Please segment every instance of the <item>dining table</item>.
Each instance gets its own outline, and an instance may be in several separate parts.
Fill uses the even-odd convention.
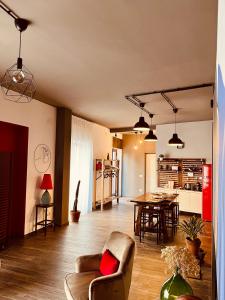
[[[137,215],[136,217],[135,210],[136,212],[136,207],[134,207],[134,227],[135,235],[139,236],[140,232],[140,223],[142,211],[143,208],[149,205],[153,205],[157,207],[162,209],[162,215],[163,221],[162,219],[164,234],[164,241],[165,243],[168,239],[168,235],[163,212],[163,206],[164,208],[166,204],[168,207],[171,203],[175,202],[178,196],[178,194],[158,193],[145,193],[143,194],[138,196],[130,200],[130,202],[134,203],[137,205],[138,209]]]

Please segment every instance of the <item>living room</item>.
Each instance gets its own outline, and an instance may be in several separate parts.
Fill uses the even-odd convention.
[[[29,2],[23,0],[18,3],[8,0],[0,3],[1,25],[1,57],[0,62],[1,84],[0,107],[1,167],[1,185],[7,184],[7,198],[5,187],[1,191],[0,223],[2,227],[0,242],[0,299],[78,299],[77,288],[67,277],[68,273],[75,274],[74,263],[81,256],[103,252],[105,243],[112,232],[118,231],[129,236],[135,244],[132,278],[130,271],[124,290],[115,283],[115,289],[122,299],[142,299],[159,299],[165,282],[172,274],[165,273],[166,265],[160,252],[170,246],[185,249],[185,236],[182,232],[182,224],[193,216],[204,228],[199,236],[202,243],[198,254],[201,270],[199,277],[186,279],[192,290],[184,299],[215,299],[216,289],[218,299],[222,299],[225,292],[221,283],[224,279],[223,268],[223,190],[218,178],[223,179],[223,103],[224,87],[222,79],[224,70],[223,46],[223,15],[225,8],[211,0],[185,3],[155,3],[151,1],[129,3],[125,1],[104,3],[85,1],[69,1],[63,4],[58,0],[53,3],[47,1]],[[204,165],[213,168],[213,194],[204,202]],[[106,299],[108,294],[97,296],[88,293],[89,282],[85,289],[85,299]],[[19,89],[28,75],[23,67],[29,67],[29,89]],[[71,211],[80,211],[79,221],[73,222]],[[98,276],[96,282],[104,286],[104,276]],[[170,200],[173,206],[160,206]],[[154,222],[154,230],[147,232],[147,224],[150,230]]]

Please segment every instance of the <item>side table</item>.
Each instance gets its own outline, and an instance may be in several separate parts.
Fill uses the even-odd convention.
[[[54,209],[53,212],[53,219],[49,220],[48,217],[48,209],[52,207],[54,208],[54,203],[50,203],[48,204],[37,204],[36,206],[36,210],[35,227],[35,231],[37,234],[37,228],[38,226],[42,226],[43,229],[44,227],[44,231],[45,237],[47,232],[47,227],[49,226],[53,226],[53,230],[55,230],[54,215]],[[43,211],[44,209],[44,219],[40,221],[38,221],[38,213],[40,207]]]

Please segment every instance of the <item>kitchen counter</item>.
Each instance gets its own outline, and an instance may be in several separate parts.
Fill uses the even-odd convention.
[[[187,190],[185,189],[175,189],[177,188],[173,189],[165,188],[157,187],[156,192],[161,192],[174,193],[185,192],[189,192],[194,193],[192,192],[197,193],[202,193],[202,191]]]
[[[173,189],[175,190],[179,192],[179,191],[184,192],[198,193],[202,193],[202,191],[189,190],[183,189]]]
[[[192,213],[202,214],[202,191],[197,191],[181,189],[176,189],[160,188],[159,186],[156,190],[156,192],[167,193],[176,193],[180,196],[177,197],[177,201],[179,202],[179,207],[180,211]]]

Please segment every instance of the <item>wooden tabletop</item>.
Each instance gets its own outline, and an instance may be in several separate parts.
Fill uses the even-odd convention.
[[[174,194],[160,193],[146,193],[144,194],[139,196],[129,201],[134,203],[143,204],[160,203],[166,201],[173,201],[177,198],[178,194]]]

